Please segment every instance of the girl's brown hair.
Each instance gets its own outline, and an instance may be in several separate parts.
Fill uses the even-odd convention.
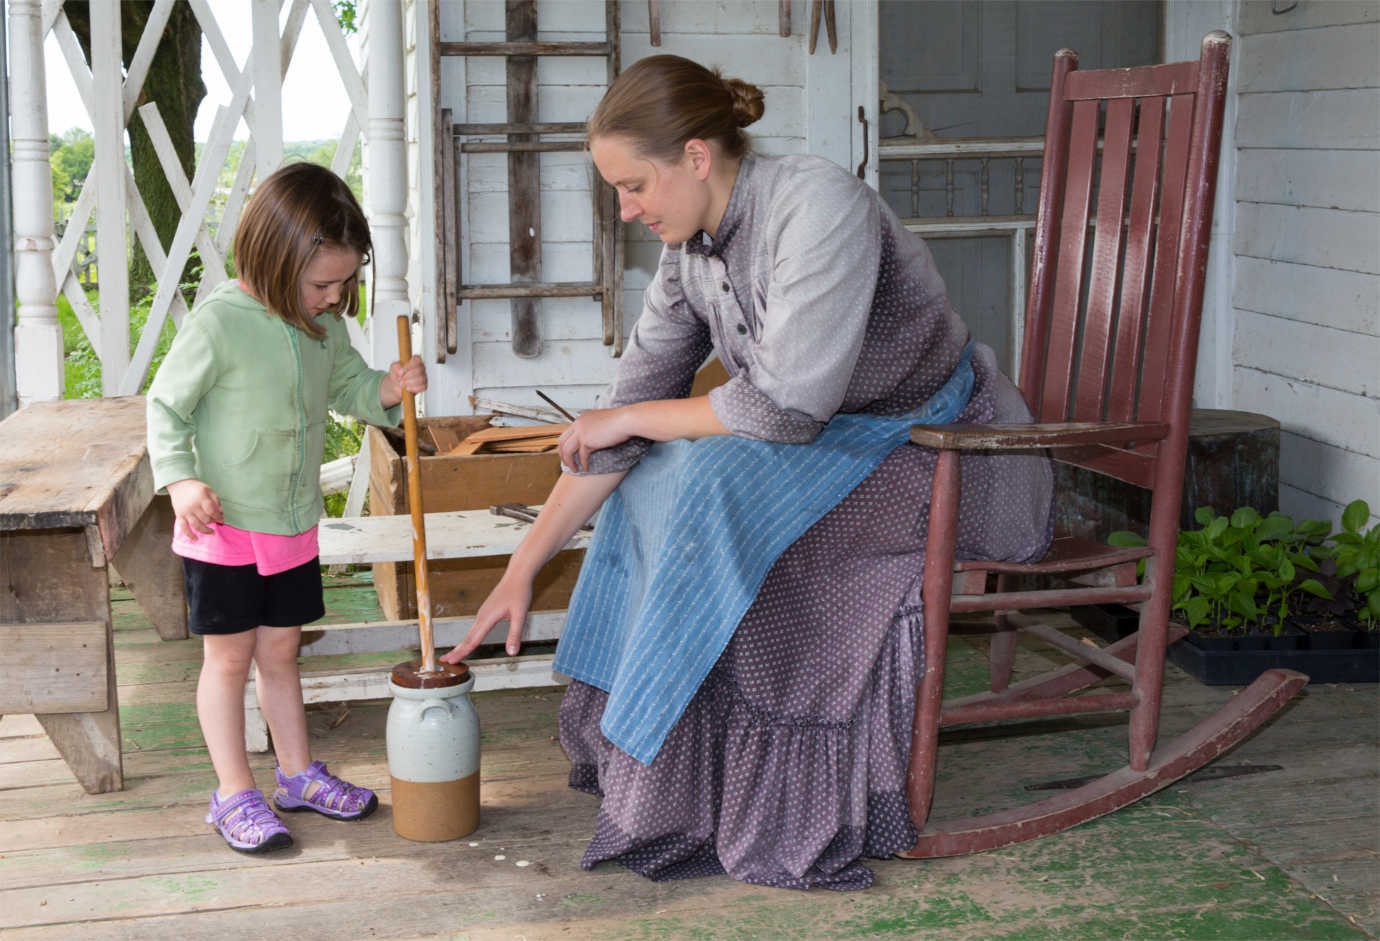
[[[302,305],[301,278],[320,247],[356,251],[366,263],[372,247],[369,227],[361,207],[346,184],[334,172],[317,164],[298,162],[283,166],[261,182],[242,215],[234,239],[234,258],[238,274],[251,293],[274,314],[311,335],[321,337],[325,332]],[[336,316],[356,315],[359,306],[358,271],[343,285],[340,302],[333,312]]]
[[[764,112],[764,94],[755,86],[720,74],[690,60],[675,55],[657,55],[641,59],[624,71],[611,85],[588,122],[587,137],[618,136],[631,140],[642,155],[673,163],[680,159],[686,142],[695,138],[716,142],[725,156],[739,159],[751,149],[748,135],[742,130],[760,118]]]

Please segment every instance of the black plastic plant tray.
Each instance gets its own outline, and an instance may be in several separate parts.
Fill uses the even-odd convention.
[[[1361,683],[1380,682],[1380,647],[1374,646],[1378,636],[1372,632],[1353,631],[1351,647],[1314,649],[1308,647],[1306,635],[1302,646],[1290,638],[1264,638],[1264,647],[1245,650],[1248,645],[1261,643],[1259,638],[1243,638],[1233,644],[1191,633],[1168,648],[1168,660],[1205,685],[1247,685],[1269,668],[1287,668],[1306,674],[1312,683]],[[1110,643],[1133,632],[1137,625],[1137,612],[1122,605],[1102,605],[1071,609],[1075,620]],[[1270,649],[1277,643],[1281,649]]]

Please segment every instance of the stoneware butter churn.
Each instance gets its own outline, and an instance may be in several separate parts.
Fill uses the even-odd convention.
[[[480,748],[478,715],[468,695],[474,681],[467,665],[438,663],[433,671],[422,671],[420,660],[395,665],[389,683],[393,699],[388,711],[386,733],[387,756],[392,786],[393,821],[396,834],[412,841],[434,842],[456,839],[474,831],[479,825]]]

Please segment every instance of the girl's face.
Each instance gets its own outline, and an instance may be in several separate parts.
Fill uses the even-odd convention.
[[[306,267],[300,281],[302,303],[307,312],[312,316],[334,309],[339,305],[347,281],[357,272],[361,262],[361,254],[351,249],[342,247],[321,245]]]
[[[664,242],[674,244],[684,242],[702,229],[713,235],[711,228],[718,220],[708,220],[711,198],[707,183],[709,164],[702,151],[689,145],[679,162],[669,163],[639,155],[633,143],[625,137],[601,136],[592,139],[589,144],[591,156],[602,178],[616,189],[619,198],[621,218],[625,222],[640,221]]]

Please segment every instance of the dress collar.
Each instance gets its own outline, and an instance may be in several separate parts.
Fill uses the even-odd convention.
[[[727,250],[745,218],[748,186],[747,181],[753,170],[754,158],[746,155],[740,162],[739,167],[729,199],[718,227],[718,236],[712,239],[701,229],[685,243],[685,250],[691,254],[722,258]]]

